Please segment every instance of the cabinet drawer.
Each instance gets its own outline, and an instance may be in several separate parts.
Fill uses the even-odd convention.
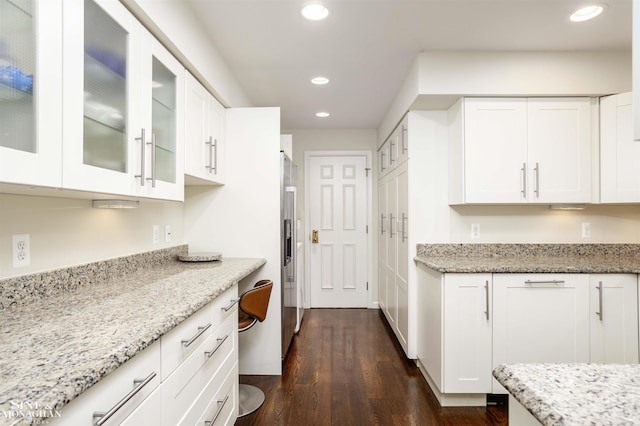
[[[135,356],[109,375],[61,409],[62,417],[52,420],[51,424],[72,425],[93,425],[95,420],[93,416],[94,412],[109,412],[131,392],[135,389],[139,389],[121,408],[114,412],[104,424],[109,425],[118,425],[141,404],[160,384],[160,344],[156,342]],[[146,383],[133,383],[143,379]]]
[[[228,318],[226,322],[220,327],[204,342],[163,382],[162,404],[163,424],[174,425],[179,423],[183,417],[185,412],[188,412],[211,378],[218,374],[227,358],[237,359],[237,318],[233,316]]]
[[[211,304],[211,318],[214,328],[225,322],[229,317],[233,317],[237,319],[237,303],[233,304],[231,303],[238,298],[238,285],[234,284],[233,286],[214,299]]]
[[[161,367],[163,381],[208,338],[209,338],[219,324],[212,324],[210,306],[211,305],[207,305],[188,318],[161,338]]]
[[[210,402],[200,417],[194,424],[206,424],[205,421],[212,421],[211,426],[226,425],[231,425],[235,423],[238,413],[238,389],[239,383],[238,366],[237,361],[228,373],[221,386],[218,387],[213,398],[200,398],[206,402]],[[215,389],[219,378],[217,377],[211,380],[210,387]],[[229,369],[223,368],[219,373],[224,373]]]

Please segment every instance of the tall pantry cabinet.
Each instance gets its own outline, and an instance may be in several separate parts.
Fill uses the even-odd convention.
[[[412,220],[424,216],[426,198],[423,193],[427,179],[428,168],[425,161],[436,139],[430,136],[431,129],[429,120],[419,112],[408,112],[378,151],[378,297],[379,305],[408,358],[416,358],[417,291],[416,286],[416,267],[414,261],[417,243],[425,240],[425,235],[421,230],[424,224]]]

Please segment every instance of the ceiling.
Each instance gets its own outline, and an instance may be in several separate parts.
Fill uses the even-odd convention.
[[[306,21],[299,13],[304,0],[187,0],[255,106],[280,106],[283,129],[354,128],[377,128],[417,54],[424,50],[631,50],[632,0],[602,0],[609,5],[606,12],[595,20],[572,24],[567,17],[578,7],[589,3],[581,0],[317,0],[329,7],[331,14],[326,20],[318,22]],[[310,79],[318,75],[329,77],[330,83],[324,86],[311,85]],[[328,111],[332,116],[322,119],[315,117],[317,111]]]

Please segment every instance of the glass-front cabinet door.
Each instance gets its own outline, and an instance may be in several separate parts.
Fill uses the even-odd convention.
[[[141,46],[142,26],[117,0],[64,0],[64,46],[63,51],[64,91],[63,184],[64,188],[124,195],[136,195],[135,185],[144,182],[143,164],[134,164],[133,152],[135,146],[144,147],[147,135],[143,138],[141,122],[141,100],[138,92],[141,86],[142,70]]]
[[[62,92],[62,0],[39,1],[35,0],[0,0],[0,182],[57,187],[61,185]]]

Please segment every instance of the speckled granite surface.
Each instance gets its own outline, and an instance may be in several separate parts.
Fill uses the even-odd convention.
[[[218,262],[194,263],[179,262],[172,251],[169,256],[161,252],[162,261],[151,260],[147,268],[135,266],[140,259],[123,258],[110,261],[110,267],[118,271],[105,272],[101,280],[88,277],[65,291],[58,289],[46,298],[40,295],[29,303],[17,303],[1,311],[0,334],[0,413],[11,408],[11,401],[31,401],[54,408],[60,408],[163,335],[231,286],[266,263],[266,259],[225,259]],[[55,277],[44,281],[64,281],[59,276],[75,276],[73,272],[52,271]],[[102,267],[93,264],[82,269],[101,271]],[[0,425],[9,421],[0,415]],[[135,265],[126,273],[128,265],[133,261]],[[153,255],[147,254],[141,258],[154,259]],[[30,284],[26,288],[38,287]]]
[[[640,365],[592,364],[514,364],[497,366],[492,374],[541,424],[558,426],[611,425],[640,425]]]
[[[449,273],[625,273],[640,273],[640,244],[418,244],[415,261],[440,272]]]

